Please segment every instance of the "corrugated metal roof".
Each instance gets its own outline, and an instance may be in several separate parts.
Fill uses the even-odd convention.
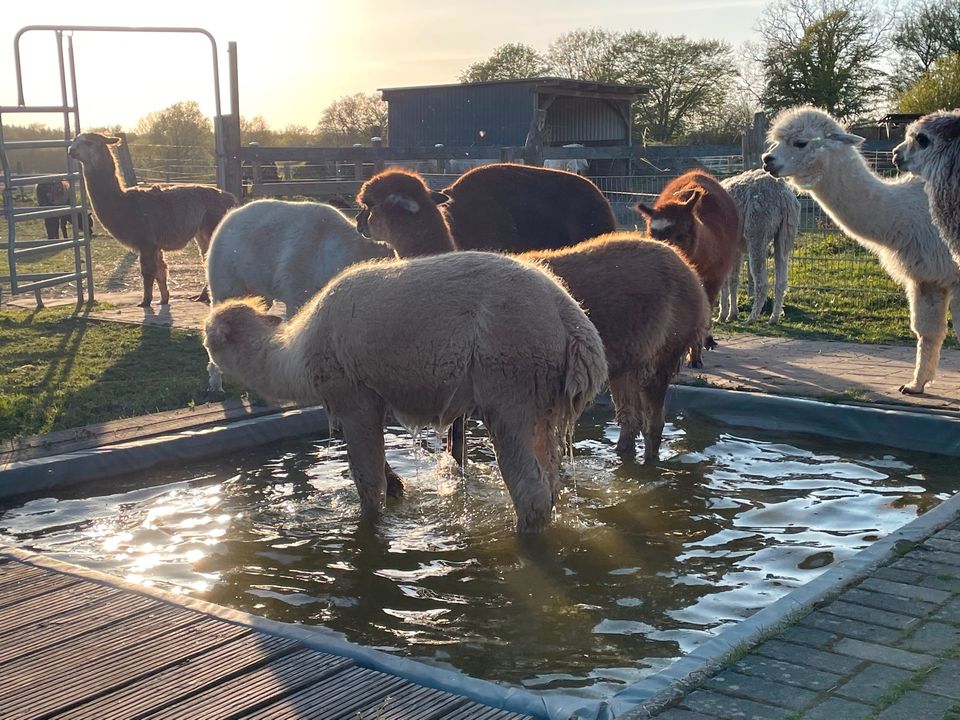
[[[536,91],[541,92],[551,90],[556,94],[562,94],[565,90],[572,93],[581,92],[608,94],[612,97],[622,97],[627,96],[634,98],[646,95],[650,88],[646,86],[608,83],[602,83],[554,77],[534,78],[492,81],[473,83],[457,83],[433,85],[384,88],[379,89],[385,100],[389,100],[388,95],[413,91],[436,89],[462,88],[466,86],[480,87],[521,85],[528,86],[533,86]]]

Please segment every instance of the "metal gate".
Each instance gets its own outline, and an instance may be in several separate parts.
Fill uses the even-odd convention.
[[[80,176],[80,165],[66,154],[66,149],[80,129],[73,41],[73,32],[194,33],[205,35],[211,43],[216,116],[214,120],[218,186],[224,188],[227,162],[222,133],[223,117],[221,111],[217,42],[209,32],[200,28],[33,25],[21,28],[15,36],[14,46],[18,104],[14,106],[0,106],[0,167],[3,183],[3,212],[7,227],[6,241],[10,275],[0,276],[0,285],[9,283],[13,295],[34,291],[38,308],[42,306],[40,289],[65,283],[76,282],[78,304],[84,302],[84,286],[88,302],[94,299],[88,200]],[[19,44],[21,36],[28,31],[48,31],[54,33],[58,55],[61,92],[61,106],[27,106],[24,100]],[[58,114],[63,118],[63,140],[7,141],[4,136],[4,116],[42,113]],[[64,172],[40,175],[15,173],[8,153],[31,148],[59,148],[64,150]],[[47,181],[68,183],[67,203],[43,208],[25,204],[22,195],[18,206],[15,190]],[[72,219],[72,236],[64,240],[40,239],[18,239],[17,226],[25,222],[65,217]],[[73,249],[74,267],[73,272],[20,273],[17,262],[33,256],[69,249]]]

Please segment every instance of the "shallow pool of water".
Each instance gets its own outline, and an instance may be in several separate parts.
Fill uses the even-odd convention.
[[[511,503],[480,431],[471,432],[470,463],[464,475],[440,458],[432,431],[415,442],[399,428],[388,435],[388,459],[407,480],[407,498],[391,504],[378,522],[360,521],[356,491],[348,475],[344,446],[337,440],[287,442],[188,468],[109,480],[0,509],[0,540],[131,579],[288,622],[324,624],[354,641],[529,689],[603,697],[665,666],[729,624],[749,615],[960,489],[943,458],[864,446],[840,445],[807,436],[784,438],[757,431],[729,432],[698,417],[680,418],[668,427],[659,467],[622,464],[613,452],[618,430],[601,409],[580,422],[572,468],[551,529],[537,537],[517,537]]]

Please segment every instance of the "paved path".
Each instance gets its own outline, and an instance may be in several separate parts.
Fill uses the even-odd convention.
[[[662,720],[709,720],[754,718],[758,720],[916,720],[960,719],[960,519],[904,553],[898,554],[865,579],[763,643],[660,713],[627,713],[629,718],[656,717]]]

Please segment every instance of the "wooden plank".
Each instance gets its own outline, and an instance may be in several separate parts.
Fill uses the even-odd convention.
[[[151,720],[223,720],[249,713],[301,688],[337,674],[353,665],[351,660],[309,650],[303,650],[282,658],[258,669],[196,695],[163,711],[150,715]]]
[[[80,582],[78,578],[64,575],[49,575],[44,577],[31,577],[22,581],[9,583],[0,589],[0,609],[8,608],[25,602],[33,598],[47,594],[66,587],[75,586]]]
[[[247,716],[245,720],[294,720],[305,717],[321,717],[325,720],[335,720],[341,718],[357,718],[356,709],[378,701],[391,692],[413,687],[408,681],[366,668],[352,667],[322,682],[310,686],[290,695],[260,711]]]
[[[46,577],[50,575],[48,573],[34,566],[16,562],[13,562],[0,565],[0,591],[6,585],[22,581],[23,579]]]
[[[0,664],[28,655],[33,654],[71,639],[110,625],[153,607],[159,607],[159,602],[148,597],[132,594],[120,594],[104,602],[95,604],[79,612],[69,613],[63,616],[39,621],[20,627],[14,631],[0,635]]]
[[[43,620],[91,603],[95,603],[108,597],[120,593],[117,589],[93,583],[81,583],[77,585],[71,585],[56,591],[38,596],[19,604],[9,612],[0,614],[0,639],[5,634],[25,625],[34,624]]]
[[[121,720],[149,715],[279,657],[302,648],[301,643],[295,639],[251,633],[197,656],[166,670],[97,698],[70,711],[70,720]]]
[[[121,652],[103,655],[95,662],[88,662],[65,675],[57,666],[47,668],[29,684],[20,688],[17,692],[6,694],[1,702],[4,720],[32,720],[66,712],[81,703],[124,685],[149,676],[206,651],[220,646],[239,636],[251,633],[251,629],[212,618],[206,618],[195,624],[166,633]]]
[[[532,720],[531,716],[519,714],[507,711],[489,707],[474,703],[470,703],[442,716],[439,720]]]
[[[7,695],[17,693],[21,687],[38,681],[50,673],[55,680],[74,671],[78,668],[98,661],[103,657],[111,655],[130,647],[135,647],[156,636],[165,634],[180,626],[195,622],[200,616],[173,606],[167,606],[157,610],[140,613],[120,623],[67,641],[49,649],[42,654],[22,658],[3,666],[3,681],[0,685],[0,708]]]
[[[418,686],[412,686],[391,693],[373,704],[358,708],[354,716],[347,716],[352,720],[356,717],[371,718],[378,720],[436,720],[445,714],[469,702],[465,697],[451,694],[444,691]]]

